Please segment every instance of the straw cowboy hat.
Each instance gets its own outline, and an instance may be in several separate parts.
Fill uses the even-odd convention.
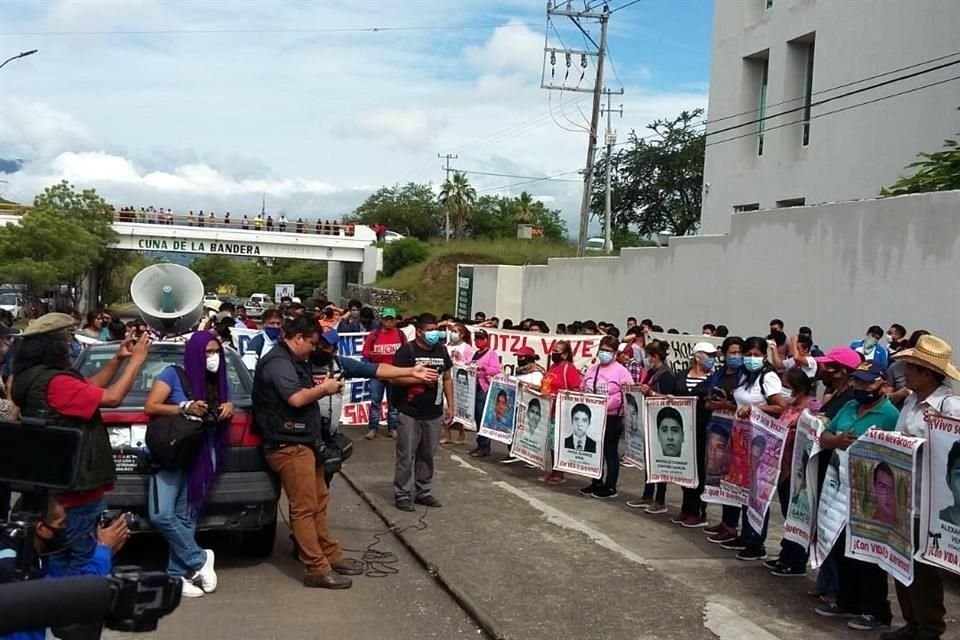
[[[933,335],[924,335],[919,338],[915,347],[893,355],[894,359],[901,360],[932,370],[956,380],[960,380],[960,371],[950,361],[952,353],[952,348],[947,342]]]

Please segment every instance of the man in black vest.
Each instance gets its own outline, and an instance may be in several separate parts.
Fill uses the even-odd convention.
[[[264,439],[263,448],[268,465],[279,476],[289,501],[290,523],[305,570],[304,586],[333,589],[348,589],[353,582],[346,576],[362,574],[362,565],[355,560],[344,558],[342,549],[329,530],[327,519],[329,492],[322,471],[318,473],[315,446],[322,433],[321,413],[317,400],[342,391],[342,382],[330,376],[318,385],[314,383],[311,358],[317,350],[329,361],[336,347],[336,331],[321,335],[319,326],[312,318],[302,316],[288,319],[283,326],[283,340],[259,360],[254,376],[253,407],[255,426]],[[418,380],[436,379],[436,374],[421,367],[400,368],[384,364],[356,363],[364,368],[350,374],[411,382]]]
[[[112,450],[99,408],[119,406],[130,389],[148,355],[150,340],[148,335],[121,345],[113,358],[105,363],[96,375],[86,380],[70,367],[70,354],[74,325],[73,317],[60,313],[49,313],[31,322],[23,334],[14,364],[12,398],[19,407],[24,418],[44,419],[80,429],[83,433],[77,483],[72,491],[62,493],[59,498],[65,509],[68,549],[50,558],[51,569],[61,576],[82,575],[92,559],[97,546],[96,529],[99,516],[105,509],[104,494],[112,489],[116,478]],[[123,360],[127,365],[118,376]]]

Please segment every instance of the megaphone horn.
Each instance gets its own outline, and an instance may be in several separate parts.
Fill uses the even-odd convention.
[[[196,325],[202,313],[204,286],[200,278],[189,268],[174,264],[157,264],[146,268],[137,273],[130,285],[131,296],[143,319],[150,327],[166,335],[186,333]]]

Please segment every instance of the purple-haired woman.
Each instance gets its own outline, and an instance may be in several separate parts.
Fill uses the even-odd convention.
[[[214,569],[214,554],[212,550],[201,548],[195,541],[196,525],[202,506],[222,467],[228,443],[229,422],[235,408],[230,401],[223,347],[215,335],[209,332],[197,332],[186,342],[182,374],[189,385],[189,394],[185,392],[180,373],[174,364],[163,370],[154,381],[145,404],[145,413],[149,416],[183,415],[191,420],[203,420],[207,414],[214,414],[213,426],[205,430],[203,443],[193,464],[186,470],[160,470],[151,477],[148,494],[149,519],[167,541],[169,547],[168,574],[183,578],[183,597],[199,597],[216,590],[217,578]]]

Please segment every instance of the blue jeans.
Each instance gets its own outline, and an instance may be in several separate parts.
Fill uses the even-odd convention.
[[[482,391],[478,384],[477,389],[475,403],[475,420],[478,431],[481,423],[486,401],[486,392]],[[477,448],[482,451],[489,454],[491,452],[492,442],[489,438],[478,435],[476,440]]]
[[[190,514],[187,491],[187,472],[179,470],[161,470],[154,474],[149,483],[148,502],[149,519],[166,540],[169,548],[169,557],[167,571],[171,576],[187,576],[200,569],[206,560],[206,554],[195,541],[196,517]]]
[[[370,431],[375,431],[379,428],[382,400],[385,394],[389,402],[391,398],[391,388],[390,384],[372,377],[369,381],[370,407],[368,427]],[[387,416],[388,429],[394,432],[397,428],[397,410],[390,401]]]
[[[827,597],[836,598],[839,593],[839,570],[836,556],[832,553],[828,554],[818,571],[816,582],[816,589],[822,594]]]
[[[106,508],[105,500],[101,499],[94,502],[66,509],[66,530],[69,546],[61,552],[49,556],[50,570],[61,577],[84,575],[86,567],[90,564],[97,546],[96,530],[99,517]]]

